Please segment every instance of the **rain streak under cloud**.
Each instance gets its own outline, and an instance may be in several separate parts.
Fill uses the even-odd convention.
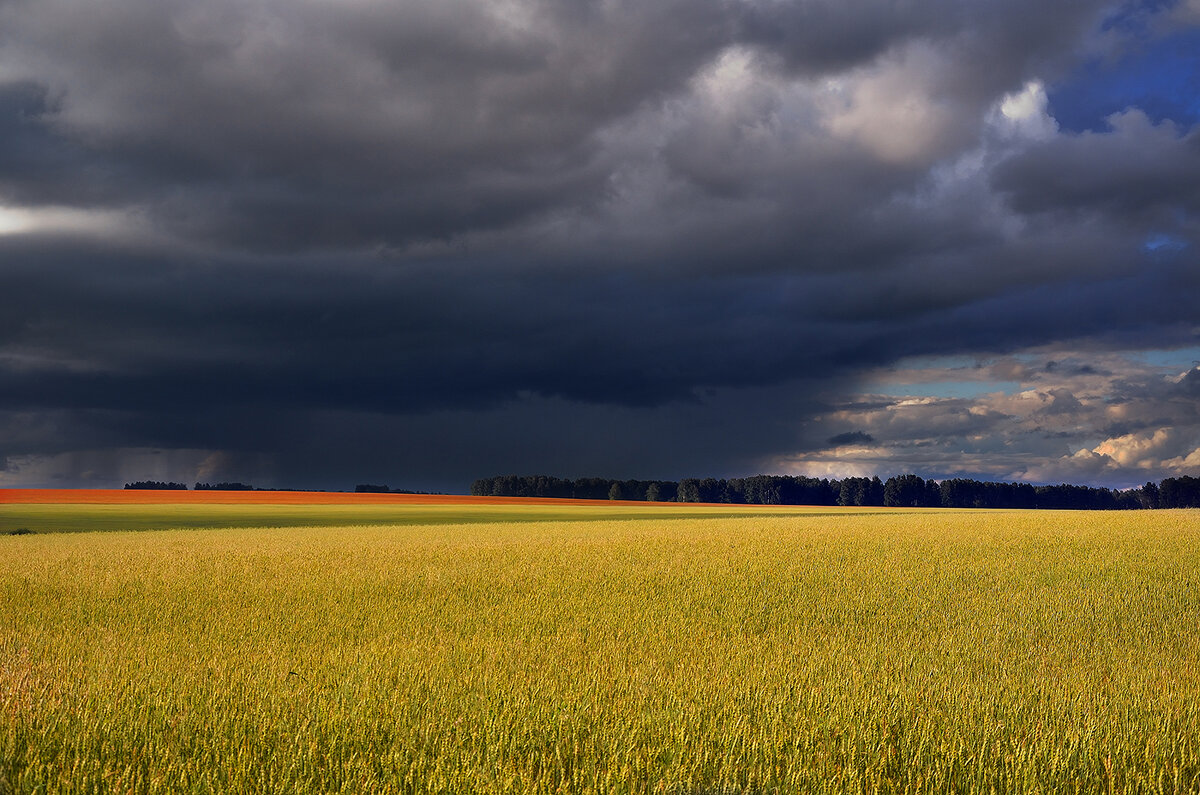
[[[510,473],[656,478],[780,473],[957,476],[1124,486],[1200,471],[1200,67],[1200,3],[836,2],[769,0],[598,2],[278,2],[274,0],[0,0],[0,486],[118,486],[131,479],[242,480],[265,486],[345,488],[359,482],[462,492],[474,477]]]

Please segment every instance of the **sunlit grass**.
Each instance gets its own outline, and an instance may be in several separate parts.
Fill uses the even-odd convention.
[[[1200,512],[1073,513],[936,511],[861,515],[824,511],[785,516],[605,520],[0,536],[0,791],[519,792],[1195,792],[1200,779]]]

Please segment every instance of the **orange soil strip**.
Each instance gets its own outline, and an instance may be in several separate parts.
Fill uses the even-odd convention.
[[[573,505],[632,505],[636,506],[679,505],[675,503],[652,503],[637,501],[619,501],[552,498],[488,497],[460,495],[431,495],[319,492],[261,491],[126,490],[122,489],[0,489],[0,504],[243,504],[288,505],[542,505],[552,506]]]

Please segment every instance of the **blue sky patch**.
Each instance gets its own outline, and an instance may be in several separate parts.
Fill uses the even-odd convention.
[[[1165,369],[1182,372],[1200,364],[1200,345],[1178,349],[1145,351],[1134,353],[1132,357],[1153,366],[1161,367]]]
[[[1107,130],[1106,117],[1130,108],[1139,108],[1156,123],[1167,119],[1188,128],[1200,121],[1200,29],[1191,29],[1176,33],[1164,39],[1137,45],[1123,57],[1116,60],[1091,60],[1064,81],[1048,87],[1049,110],[1064,131],[1074,132]]]
[[[876,394],[897,397],[908,397],[913,396],[943,398],[973,398],[997,392],[1011,393],[1021,389],[1021,384],[1015,381],[999,381],[948,380],[931,382],[878,384],[871,389]]]
[[[1180,251],[1186,248],[1188,244],[1185,240],[1169,235],[1163,234],[1155,234],[1148,237],[1143,244],[1144,251],[1154,253],[1167,253]]]

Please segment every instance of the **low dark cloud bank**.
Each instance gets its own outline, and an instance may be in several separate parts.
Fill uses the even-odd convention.
[[[1087,96],[1088,108],[1103,107],[1104,86],[1087,84],[1200,27],[1198,5],[1010,2],[896,4],[730,0],[723,2],[298,3],[5,0],[0,18],[0,485],[118,485],[127,479],[234,480],[304,488],[380,481],[411,488],[462,490],[476,477],[506,472],[658,478],[782,471],[816,474],[959,474],[1127,485],[1200,470],[1200,415],[1189,349],[1200,347],[1200,129],[1181,104],[1124,85],[1094,130],[1060,127],[1050,97]]]

